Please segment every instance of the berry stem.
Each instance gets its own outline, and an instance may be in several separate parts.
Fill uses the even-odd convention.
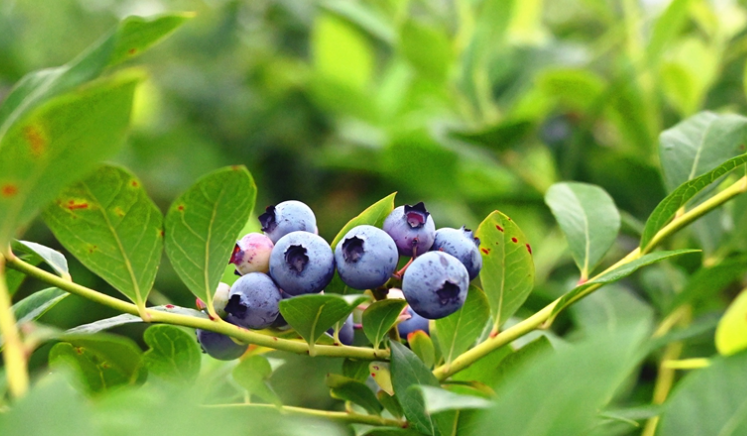
[[[410,258],[410,259],[401,269],[393,274],[392,277],[398,280],[401,280],[405,272],[410,265],[411,265],[415,258],[415,256],[414,256]]]
[[[377,426],[384,426],[406,428],[408,424],[402,420],[386,418],[375,415],[366,415],[353,412],[341,412],[329,411],[305,408],[301,407],[285,406],[279,409],[275,406],[270,404],[258,404],[234,403],[232,404],[210,405],[202,406],[209,408],[250,408],[274,410],[293,415],[304,416],[323,417],[334,421],[346,423],[356,423]]]
[[[213,320],[185,315],[154,310],[146,307],[145,311],[153,323],[163,323],[201,329],[225,334],[245,343],[301,354],[306,354],[310,352],[310,347],[306,342],[275,337],[239,327],[224,321],[219,318]],[[27,275],[43,281],[71,293],[84,297],[122,312],[140,316],[137,306],[133,304],[104,294],[97,291],[66,280],[48,272],[29,264],[14,256],[6,260],[8,266]],[[363,360],[389,360],[389,350],[374,350],[367,347],[314,345],[314,353],[319,356],[346,357]]]
[[[28,390],[29,382],[25,352],[16,323],[15,316],[11,306],[11,298],[7,286],[5,274],[5,255],[0,254],[0,330],[5,342],[2,353],[5,366],[8,386],[13,397],[18,398],[22,397]]]

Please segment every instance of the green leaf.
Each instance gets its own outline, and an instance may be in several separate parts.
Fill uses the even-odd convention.
[[[364,333],[376,350],[389,330],[394,324],[402,311],[407,304],[406,300],[396,299],[387,299],[374,302],[366,308],[362,315],[362,323]]]
[[[14,240],[11,245],[11,250],[15,255],[25,262],[31,265],[36,266],[43,262],[50,266],[54,272],[64,278],[70,279],[67,261],[63,254],[57,251],[39,244],[31,242]],[[25,274],[16,270],[10,269],[6,269],[6,281],[9,294],[13,296],[17,290],[26,278]]]
[[[659,203],[647,220],[641,239],[640,246],[645,250],[656,233],[674,218],[678,210],[683,207],[696,195],[721,177],[747,162],[747,154],[743,154],[725,162],[714,169],[706,173],[692,179],[684,183],[678,187]]]
[[[436,336],[446,363],[450,363],[454,358],[460,355],[472,346],[481,334],[490,316],[490,310],[488,301],[484,292],[472,284],[468,292],[466,301],[461,309],[447,317],[436,320]]]
[[[581,272],[581,277],[585,279],[613,244],[617,236],[620,226],[620,215],[611,197],[600,187],[583,183],[573,182],[564,182],[552,185],[545,195],[545,201],[550,208],[566,238],[573,257]]]
[[[646,55],[648,62],[652,64],[658,62],[662,57],[663,52],[667,45],[678,36],[683,26],[687,22],[688,16],[688,8],[691,0],[673,0],[667,7],[661,15],[657,19],[653,27],[650,41],[646,48]]]
[[[394,392],[411,426],[416,430],[432,435],[443,435],[442,431],[448,431],[444,424],[451,417],[442,414],[436,417],[432,417],[426,413],[424,400],[418,391],[409,388],[416,385],[440,387],[436,378],[417,356],[403,345],[397,342],[391,342],[391,373]]]
[[[52,287],[38,291],[16,303],[12,307],[16,319],[19,324],[25,322],[33,321],[37,319],[63,299],[70,294],[57,288]]]
[[[494,405],[490,408],[479,412],[478,431],[473,434],[494,434],[496,429],[500,429],[501,434],[541,436],[586,434],[595,421],[598,411],[608,402],[615,391],[632,370],[640,353],[641,343],[648,333],[643,328],[609,334],[595,335],[583,342],[567,346],[528,362],[503,383],[499,387]]]
[[[351,2],[343,0],[325,0],[320,5],[320,7],[345,19],[354,24],[371,35],[390,45],[394,43],[396,37],[392,22],[385,17],[378,13],[378,11],[365,3]]]
[[[349,231],[353,228],[362,225],[370,225],[376,227],[381,228],[386,217],[391,213],[394,208],[394,201],[396,192],[378,201],[366,209],[347,223],[343,227],[337,234],[330,245],[333,250],[335,249],[337,244],[345,235]]]
[[[190,384],[195,381],[200,371],[201,355],[200,350],[193,336],[177,327],[169,325],[153,325],[145,331],[143,338],[150,349],[144,353],[143,360],[150,376],[154,376],[165,381],[176,384]]]
[[[69,278],[69,272],[67,260],[63,254],[58,251],[42,245],[32,242],[19,240],[12,243],[12,249],[15,254],[24,254],[29,255],[24,260],[33,264],[37,265],[42,262],[46,263],[58,275],[64,278]]]
[[[330,388],[330,392],[333,398],[352,402],[359,405],[371,414],[379,415],[382,407],[371,389],[365,384],[361,382],[341,375],[333,374],[328,374],[325,380],[326,385]]]
[[[115,37],[116,41],[107,66],[112,66],[130,59],[140,54],[170,34],[187,21],[196,15],[190,12],[164,14],[146,18],[135,16],[129,17],[122,21],[116,31]]]
[[[361,360],[355,360],[347,358],[343,361],[342,368],[342,372],[344,376],[348,377],[361,382],[365,382],[368,378],[369,374],[369,362]]]
[[[507,345],[495,350],[477,361],[464,370],[457,373],[450,379],[460,381],[478,382],[489,386],[495,386],[500,379],[500,375],[498,369],[502,361],[513,353],[511,346]]]
[[[395,417],[399,419],[403,416],[403,412],[401,407],[397,399],[393,396],[383,390],[379,390],[376,395],[378,400],[383,407],[390,413]]]
[[[6,246],[19,226],[26,224],[39,210],[56,197],[62,188],[90,172],[100,160],[114,155],[118,150],[126,133],[135,87],[141,79],[140,75],[123,73],[94,83],[74,93],[59,96],[38,107],[8,128],[7,133],[0,138],[0,246]]]
[[[409,334],[407,338],[410,349],[414,352],[427,368],[432,368],[436,360],[436,353],[434,344],[430,336],[425,332],[420,329]]]
[[[626,287],[612,284],[605,292],[598,292],[587,296],[569,308],[576,327],[583,332],[618,329],[634,323],[641,323],[648,326],[654,320],[654,311],[651,306],[639,297],[633,291]]]
[[[635,260],[625,264],[593,280],[590,280],[578,286],[564,295],[554,307],[551,316],[551,318],[574,302],[592,286],[598,284],[606,284],[614,282],[628,276],[640,268],[646,266],[680,255],[699,252],[699,250],[685,249],[680,250],[664,251],[649,253]]]
[[[523,368],[532,364],[536,361],[542,359],[546,355],[552,353],[553,349],[552,345],[546,336],[540,336],[502,359],[497,367],[493,386],[498,386],[509,381]]]
[[[679,123],[661,134],[659,140],[659,146],[660,158],[666,186],[671,191],[684,183],[712,170],[739,153],[739,146],[744,143],[747,130],[747,118],[733,114],[719,115],[709,112],[701,112]]]
[[[731,304],[721,319],[716,330],[715,341],[716,347],[720,354],[725,355],[732,355],[747,348],[747,291],[742,291]]]
[[[71,329],[67,330],[67,334],[90,334],[99,332],[108,329],[127,324],[144,322],[142,318],[138,316],[130,314],[122,314],[113,317],[100,320],[87,324],[80,325]],[[147,309],[153,310],[205,319],[209,319],[208,315],[200,311],[173,305],[167,305],[163,306],[152,306]]]
[[[323,13],[317,15],[311,39],[311,44],[315,68],[320,75],[333,80],[355,90],[365,90],[369,85],[373,71],[374,61],[373,51],[370,43],[360,31],[345,21],[331,14]]]
[[[279,304],[280,312],[291,327],[309,343],[311,356],[314,352],[313,346],[317,339],[338,321],[346,317],[362,302],[370,297],[363,295],[340,296],[335,294],[306,294],[283,300]]]
[[[127,170],[119,167],[104,165],[86,179],[65,188],[55,202],[44,211],[43,218],[58,240],[84,265],[120,291],[140,307],[144,307],[159,265],[163,248],[163,218],[161,212],[148,196],[139,180]]]
[[[90,392],[101,392],[114,386],[135,384],[143,377],[141,351],[133,341],[128,338],[100,333],[96,335],[66,335],[61,338],[66,342],[57,343],[51,350],[49,357],[50,365],[68,364],[77,370],[86,390]]]
[[[133,16],[125,19],[107,36],[92,45],[82,54],[63,66],[31,73],[23,77],[13,89],[0,106],[0,139],[5,135],[10,126],[36,107],[53,97],[72,90],[80,85],[97,77],[108,67],[138,55],[173,31],[193,15],[186,13],[178,13],[145,18]]]
[[[408,20],[401,26],[399,46],[408,60],[418,71],[421,75],[436,82],[441,82],[446,80],[454,58],[454,51],[445,31],[438,27],[413,20]]]
[[[662,414],[657,435],[663,436],[718,435],[722,436],[747,434],[747,372],[747,351],[729,357],[712,359],[712,363],[709,367],[693,371],[686,375],[675,388],[667,401]]]
[[[422,396],[425,403],[426,413],[431,414],[435,414],[445,411],[463,409],[484,409],[491,406],[493,402],[482,398],[468,395],[458,394],[438,387],[423,385],[417,385],[410,388],[410,390],[418,390]]]
[[[165,218],[165,227],[166,233],[165,246],[166,252],[176,272],[192,293],[206,303],[209,311],[213,312],[212,297],[219,283],[241,230],[247,221],[254,206],[256,198],[256,186],[249,172],[242,166],[234,166],[215,171],[201,178],[190,188],[173,202]]]
[[[534,284],[534,266],[529,243],[521,230],[510,218],[498,211],[494,211],[480,224],[475,234],[480,240],[480,249],[483,260],[483,267],[480,274],[480,279],[485,293],[490,304],[490,310],[496,327],[500,327],[505,321],[519,309],[531,292]]]
[[[747,255],[742,255],[730,257],[712,266],[704,267],[699,269],[689,277],[684,289],[676,295],[671,305],[668,309],[670,313],[675,309],[684,304],[707,301],[732,284],[740,280],[747,270]]]
[[[241,361],[234,369],[232,373],[234,380],[251,394],[259,397],[263,400],[273,404],[278,407],[282,407],[282,403],[280,399],[269,384],[268,381],[272,373],[272,368],[270,363],[266,357],[259,355],[253,355]]]
[[[386,392],[390,396],[394,395],[391,376],[390,363],[373,361],[368,365],[371,376],[382,391]]]

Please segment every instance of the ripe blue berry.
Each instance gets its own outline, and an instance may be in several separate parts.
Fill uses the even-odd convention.
[[[334,256],[328,243],[322,238],[312,233],[298,231],[287,234],[277,241],[270,256],[270,274],[277,284],[284,292],[293,296],[303,294],[320,292],[331,281],[335,267]]]
[[[196,329],[195,331],[199,343],[203,351],[212,357],[219,360],[233,360],[239,358],[247,350],[248,345],[235,342],[232,338],[226,335],[206,330]]]
[[[234,264],[237,270],[241,275],[253,272],[260,272],[267,273],[269,270],[269,260],[270,254],[274,245],[271,239],[265,235],[260,233],[250,233],[242,237],[236,244],[230,262]]]
[[[413,206],[406,205],[395,208],[386,218],[383,225],[383,230],[389,234],[395,242],[400,254],[406,256],[420,255],[428,251],[432,246],[435,236],[435,225],[433,219],[427,211],[423,203],[421,202]]]
[[[479,252],[479,239],[474,237],[473,232],[463,226],[459,229],[447,228],[443,228],[436,231],[433,245],[431,251],[442,251],[456,257],[466,268],[469,274],[470,280],[474,279],[480,272],[482,265],[482,257]]]
[[[397,324],[397,329],[400,337],[406,339],[408,335],[416,331],[421,330],[425,332],[425,333],[429,333],[429,320],[419,315],[413,311],[411,307],[407,306],[406,312],[412,317]]]
[[[281,298],[280,292],[270,277],[263,273],[254,273],[245,274],[235,282],[231,289],[225,310],[228,314],[227,321],[242,327],[253,329],[260,329],[268,327],[274,322],[279,313],[278,305]]]
[[[438,319],[447,316],[461,308],[466,298],[469,284],[469,276],[467,270],[461,262],[450,254],[438,251],[431,251],[416,258],[409,266],[403,276],[402,291],[408,303],[416,313],[428,319]]]
[[[262,227],[262,231],[275,243],[281,238],[287,234],[296,231],[304,231],[316,234],[318,233],[315,216],[312,210],[305,204],[299,201],[289,200],[266,208],[266,212],[258,217]]]
[[[362,225],[352,228],[339,242],[335,250],[335,263],[340,277],[345,284],[353,288],[362,290],[375,288],[383,285],[395,271],[399,257],[397,247],[393,240],[387,233],[380,229],[369,225]]]

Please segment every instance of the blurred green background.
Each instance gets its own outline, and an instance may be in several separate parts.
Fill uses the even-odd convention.
[[[223,165],[244,164],[251,170],[259,189],[258,210],[287,199],[303,200],[316,211],[321,235],[330,240],[344,223],[377,200],[397,190],[397,204],[425,201],[438,227],[465,225],[473,230],[490,211],[500,209],[520,225],[533,245],[537,270],[537,289],[527,302],[524,314],[540,308],[579,279],[542,195],[557,180],[578,180],[600,185],[610,193],[624,216],[623,233],[608,258],[617,259],[637,245],[637,230],[666,192],[660,175],[657,150],[659,132],[702,109],[745,113],[744,70],[747,53],[747,12],[741,2],[726,0],[348,0],[329,1],[257,0],[0,0],[0,101],[25,72],[66,63],[129,14],[150,15],[167,11],[195,11],[196,17],[132,65],[147,70],[150,78],[139,90],[128,144],[115,161],[135,171],[162,210],[198,177]],[[651,311],[677,284],[678,271],[666,265],[652,269],[633,290],[622,307]],[[116,314],[72,295],[41,321],[67,328]],[[165,300],[192,307],[194,301],[164,259],[150,302],[161,305]],[[316,360],[320,365],[287,365],[318,373],[293,379],[319,381],[318,393],[310,388],[287,399],[289,404],[320,404],[315,396],[327,397],[322,375],[340,362]],[[708,235],[694,233],[710,256],[734,222],[722,218]],[[105,283],[74,262],[70,269],[75,281],[115,294]],[[39,221],[26,230],[24,238],[63,250]],[[574,319],[562,318],[557,329],[585,328],[581,308]],[[142,325],[116,330],[138,338]],[[20,298],[43,285],[31,282],[15,298]],[[31,364],[46,361],[38,352]]]

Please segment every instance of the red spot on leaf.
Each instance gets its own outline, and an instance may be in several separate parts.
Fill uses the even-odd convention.
[[[69,200],[66,206],[65,207],[70,210],[82,209],[86,209],[90,206],[89,205],[88,203],[84,201],[80,202],[76,202],[75,200]]]
[[[501,232],[504,232],[504,229],[499,225],[494,226]]]
[[[240,165],[232,165],[231,168],[232,170],[237,171],[241,170],[242,168],[242,166]]]
[[[74,347],[74,351],[75,350],[77,354],[83,354],[83,350],[82,347]]]
[[[94,253],[98,249],[97,245],[90,245],[88,249],[89,253]]]
[[[517,243],[518,241],[519,240],[515,237],[512,237],[511,239],[513,243]]]
[[[164,306],[168,309],[174,309],[175,307],[175,306],[171,304],[167,304]]]
[[[160,229],[159,228],[158,232],[161,237],[165,236],[164,235],[164,230]]]
[[[139,185],[138,181],[134,180],[131,181],[131,186],[134,187],[138,187]]]
[[[278,338],[277,337],[273,337],[274,342],[275,341],[278,341]]]
[[[136,49],[138,48],[132,48],[128,50],[128,54],[131,55],[132,55],[136,54],[138,50]]]
[[[185,209],[183,205],[179,205],[177,208],[177,210],[181,212],[181,211],[185,211],[183,210]]]
[[[17,194],[18,190],[17,186],[13,184],[4,184],[0,190],[0,194],[4,197],[11,197]]]
[[[40,157],[46,150],[47,142],[39,128],[34,126],[27,126],[23,129],[23,133],[26,139],[29,144],[32,154],[36,157]]]
[[[530,244],[526,243],[528,244],[525,244],[528,251],[530,255],[532,254],[532,250]]]
[[[375,373],[371,373],[371,376],[374,377],[377,375]]]
[[[379,370],[379,367],[378,366],[374,366],[372,367],[376,370]]]
[[[481,248],[481,251],[486,255],[488,255],[490,253],[490,249],[485,248]]]

